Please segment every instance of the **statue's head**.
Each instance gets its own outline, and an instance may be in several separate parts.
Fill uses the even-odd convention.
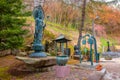
[[[41,6],[40,5],[36,7],[35,7],[33,11],[33,15],[34,19],[38,18],[43,20],[44,18],[44,12]]]

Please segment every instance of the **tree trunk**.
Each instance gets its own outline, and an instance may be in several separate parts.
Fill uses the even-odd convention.
[[[81,25],[79,28],[79,33],[78,42],[77,44],[80,50],[81,47],[81,43],[82,31],[84,26],[85,16],[86,3],[86,0],[83,0],[82,12]]]

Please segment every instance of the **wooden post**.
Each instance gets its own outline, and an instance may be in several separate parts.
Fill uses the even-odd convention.
[[[68,48],[68,45],[66,41],[66,48]]]
[[[61,50],[61,41],[60,43],[60,52]]]

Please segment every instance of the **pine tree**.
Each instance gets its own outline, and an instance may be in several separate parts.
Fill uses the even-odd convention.
[[[24,40],[23,35],[25,35],[27,31],[22,29],[22,28],[25,24],[25,22],[26,20],[22,17],[23,13],[24,6],[22,2],[22,0],[0,0],[0,50],[12,49],[16,49],[20,48],[23,44]]]

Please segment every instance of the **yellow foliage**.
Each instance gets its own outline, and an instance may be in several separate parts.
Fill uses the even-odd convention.
[[[4,68],[0,68],[0,79],[3,80],[10,80],[11,76],[7,71],[8,69],[8,67],[2,67]]]

